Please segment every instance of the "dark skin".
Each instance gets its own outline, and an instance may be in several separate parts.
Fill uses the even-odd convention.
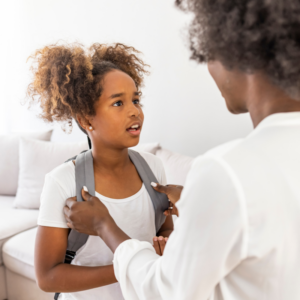
[[[216,60],[208,63],[208,69],[226,102],[227,107],[230,112],[237,114],[249,112],[253,123],[254,128],[265,118],[275,113],[290,112],[296,112],[300,111],[300,103],[291,98],[282,90],[270,82],[270,81],[263,71],[257,71],[250,74],[242,72],[238,69],[234,69],[228,70],[220,61]],[[64,210],[66,219],[68,220],[68,226],[82,232],[90,232],[100,236],[112,251],[115,252],[116,248],[123,242],[130,238],[118,227],[100,202],[87,194],[85,197],[87,201],[83,203],[77,203],[70,199],[66,200],[66,206]],[[171,190],[175,190],[173,186],[169,187],[166,186],[162,191],[168,195],[171,202],[175,203],[177,198],[170,199]],[[83,224],[83,220],[88,222]]]
[[[110,198],[121,199],[129,197],[137,193],[141,188],[143,184],[135,168],[128,155],[128,148],[138,144],[140,135],[138,132],[134,133],[129,132],[128,128],[135,124],[139,125],[139,129],[142,129],[144,117],[140,102],[140,97],[134,82],[130,76],[118,70],[113,70],[105,75],[102,83],[103,87],[103,93],[95,105],[96,115],[92,117],[88,116],[77,116],[79,123],[88,133],[93,145],[92,152],[94,163],[95,189],[98,193]],[[114,275],[113,266],[88,267],[64,264],[64,258],[67,247],[67,240],[69,229],[39,226],[35,246],[35,270],[38,284],[41,289],[47,292],[75,292],[99,287],[117,282]],[[169,215],[159,231],[158,236],[168,237],[173,229],[173,221]],[[76,197],[72,199],[76,202]]]

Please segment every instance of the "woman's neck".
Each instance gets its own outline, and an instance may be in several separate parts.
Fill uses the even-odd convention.
[[[256,73],[248,75],[247,100],[247,107],[251,117],[254,127],[255,128],[262,120],[271,115],[276,113],[293,112],[300,111],[300,101],[297,101],[288,96],[285,92],[270,82],[268,78],[264,74],[260,73]]]

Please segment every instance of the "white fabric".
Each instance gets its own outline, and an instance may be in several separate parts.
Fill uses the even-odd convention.
[[[50,141],[52,130],[48,131],[39,132],[17,133],[13,133],[9,135],[0,135],[0,195],[16,195],[18,183],[19,163],[19,141],[21,137],[25,137],[39,140]]]
[[[152,154],[156,155],[156,153],[161,147],[159,143],[157,142],[153,143],[148,143],[140,144],[136,146],[131,148],[132,149],[139,152],[139,151],[152,153]]]
[[[31,229],[16,235],[8,240],[3,247],[3,258],[4,264],[6,268],[12,271],[25,277],[35,281],[34,262],[34,250],[37,228]]]
[[[300,112],[275,114],[265,118],[249,136],[221,154],[203,156],[196,159],[188,176],[185,188],[178,206],[180,216],[175,224],[175,230],[170,237],[163,257],[157,256],[149,244],[133,240],[126,241],[117,248],[114,258],[115,274],[121,285],[125,299],[135,300],[154,299],[191,300],[251,300],[255,299],[276,300],[300,300],[300,233]]]
[[[158,157],[162,160],[165,170],[168,184],[173,184],[184,185],[186,178],[187,175],[191,167],[194,158],[177,153],[175,153],[169,150],[162,148],[164,149],[161,149],[157,150],[156,155]]]
[[[14,206],[20,208],[38,209],[40,205],[40,197],[44,183],[45,175],[59,165],[68,159],[78,154],[84,150],[88,149],[87,141],[79,143],[53,143],[21,138],[20,145],[20,159],[19,180],[16,198],[14,202]]]
[[[155,216],[152,201],[144,185],[143,185],[139,192],[129,198],[123,199],[111,199],[96,193],[96,196],[103,202],[118,225],[130,236],[139,240],[151,242],[156,233],[155,226]],[[47,174],[41,198],[41,204],[38,224],[43,226],[67,228],[66,222],[63,213],[63,209],[66,199],[76,195],[75,174],[75,167],[72,161],[58,167],[48,174]],[[90,236],[87,242],[79,251],[71,264],[89,266],[99,266],[112,264],[113,254],[103,241],[98,237]],[[123,299],[119,284],[116,283],[111,285],[85,291],[73,293],[63,294],[60,299],[78,299],[116,300]],[[149,153],[141,152],[140,153],[152,170],[160,184],[166,184],[165,174],[162,163],[159,158]]]
[[[9,238],[21,232],[34,227],[37,226],[38,210],[20,209],[15,209],[13,206],[13,201],[15,197],[9,196],[0,196],[0,266],[2,263],[2,244]],[[23,246],[21,244],[20,248]]]

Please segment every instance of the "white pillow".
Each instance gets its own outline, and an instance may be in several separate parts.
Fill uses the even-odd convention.
[[[38,209],[40,205],[40,197],[44,183],[45,175],[53,169],[63,163],[68,159],[78,154],[84,150],[88,149],[87,141],[79,143],[59,143],[45,142],[29,139],[24,139],[22,138],[20,142],[20,164],[18,188],[16,197],[14,201],[14,206],[18,208],[23,208]]]
[[[165,170],[168,184],[175,184],[182,185],[184,186],[187,175],[190,169],[194,159],[195,158],[187,156],[177,153],[175,153],[169,150],[165,149],[161,148],[163,149],[160,149],[156,152],[156,156],[160,158],[162,160]]]
[[[160,144],[156,142],[157,143],[150,143],[138,144],[137,146],[130,148],[133,150],[147,152],[151,153],[155,155],[158,149],[159,150],[161,148]]]
[[[0,135],[0,195],[16,195],[18,184],[19,162],[19,142],[21,137],[25,137],[39,140],[50,141],[53,129],[48,131],[38,132],[19,133],[15,133],[8,135]]]

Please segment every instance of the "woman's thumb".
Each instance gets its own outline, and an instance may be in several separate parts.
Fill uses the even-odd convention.
[[[82,197],[84,201],[88,201],[91,196],[88,191],[88,190],[86,186],[83,186],[82,193]]]
[[[151,182],[151,186],[157,191],[161,193],[165,193],[167,196],[168,192],[168,187],[166,186],[161,185],[157,183]]]

